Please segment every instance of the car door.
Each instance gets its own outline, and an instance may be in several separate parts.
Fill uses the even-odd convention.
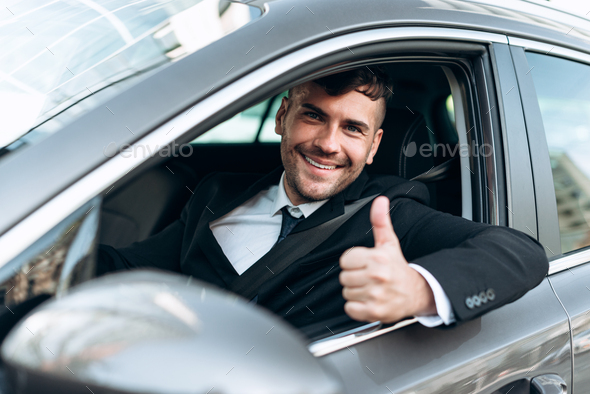
[[[406,321],[392,327],[381,328],[368,326],[347,336],[338,335],[313,343],[309,348],[327,364],[339,371],[348,392],[443,393],[493,392],[529,393],[531,379],[540,376],[556,378],[553,382],[559,389],[559,380],[569,386],[571,382],[571,362],[568,318],[546,279],[521,299],[476,319],[449,330],[427,328],[412,321]],[[527,233],[535,238],[539,238],[534,190],[525,124],[521,108],[519,88],[509,49],[505,43],[490,43],[487,51],[476,59],[474,72],[479,130],[475,132],[481,143],[491,143],[495,155],[470,161],[471,168],[482,165],[484,178],[472,182],[474,201],[474,218],[494,224],[507,225]],[[481,197],[481,206],[486,207],[479,217],[477,213],[477,196]]]
[[[135,144],[157,149],[174,141],[181,143],[189,141],[223,120],[258,101],[278,93],[302,78],[310,78],[323,68],[343,62],[368,63],[384,56],[406,56],[410,53],[453,52],[455,57],[463,50],[472,67],[464,78],[470,82],[468,96],[460,92],[461,85],[456,84],[458,130],[463,141],[486,143],[493,147],[493,154],[484,158],[462,158],[462,183],[469,208],[464,215],[473,219],[501,225],[509,225],[538,237],[538,228],[529,155],[518,86],[505,36],[458,29],[400,27],[377,29],[343,34],[285,54],[250,73],[203,96],[177,98],[173,105],[185,109],[180,113],[172,106],[162,109],[142,95],[155,90],[173,75],[174,88],[183,89],[181,81],[190,79],[195,58],[189,57],[133,87],[105,104],[119,116],[114,118],[102,108],[93,111],[65,128],[65,133],[48,139],[38,147],[56,147],[60,140],[78,132],[80,136],[75,144],[82,144],[84,136],[92,136],[95,146],[86,153],[92,157],[86,173],[74,173],[53,188],[56,195],[34,213],[39,217],[45,215],[46,221],[23,221],[11,228],[0,240],[1,245],[7,245],[33,229],[37,232],[47,231],[74,210],[97,196],[107,194],[116,182],[123,182],[158,161],[158,156],[149,161],[146,156],[99,158],[103,148],[127,120],[136,121],[145,114],[146,109],[159,112],[146,121],[137,123]],[[327,338],[310,349],[326,364],[338,373],[349,393],[394,392],[430,393],[435,392],[528,392],[530,380],[535,377],[557,375],[569,386],[571,377],[570,337],[567,317],[547,279],[516,302],[453,329],[430,329],[411,322],[345,338]],[[15,169],[39,150],[28,149],[2,168]],[[100,136],[102,128],[108,128],[111,134]]]
[[[551,263],[549,280],[567,311],[570,320],[573,352],[573,384],[576,392],[586,392],[590,386],[590,357],[589,351],[590,319],[590,262],[588,213],[590,208],[588,189],[590,175],[588,171],[590,143],[590,54],[534,41],[511,38],[511,49],[523,96],[523,105],[530,140],[540,225],[546,230],[541,235],[540,241],[547,247]]]

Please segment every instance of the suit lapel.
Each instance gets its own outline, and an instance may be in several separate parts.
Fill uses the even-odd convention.
[[[264,176],[254,183],[241,193],[239,193],[237,197],[232,200],[228,200],[223,206],[223,203],[219,205],[219,208],[216,208],[214,212],[206,209],[199,223],[202,224],[204,218],[207,220],[207,224],[225,215],[251,198],[264,189],[279,182],[283,171],[283,166],[278,167],[270,173]]]
[[[230,200],[224,204],[208,204],[208,207],[215,207],[212,210],[205,208],[199,220],[195,234],[195,238],[207,259],[223,280],[227,284],[231,283],[238,274],[218,243],[209,226],[209,223],[225,215],[245,202],[267,187],[278,183],[283,170],[282,165],[267,175],[261,178],[239,194],[236,198]]]

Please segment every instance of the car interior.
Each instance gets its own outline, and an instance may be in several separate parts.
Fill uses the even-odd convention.
[[[244,110],[200,135],[190,143],[193,152],[165,158],[140,174],[118,183],[104,195],[100,216],[99,243],[121,248],[156,234],[177,219],[201,179],[213,171],[267,174],[281,164],[280,149],[280,137],[274,133],[275,116],[283,96],[287,94],[287,89]],[[390,76],[393,87],[382,128],[384,132],[379,148],[372,164],[365,167],[368,174],[386,174],[423,182],[429,190],[431,208],[458,216],[462,216],[462,185],[458,135],[455,125],[453,102],[449,80],[443,69],[444,64],[410,61],[398,61],[380,64]],[[315,325],[301,329],[303,334],[313,340],[320,339],[326,334],[318,335]],[[341,336],[349,330],[364,329],[350,326],[339,330]]]
[[[205,133],[191,143],[193,154],[172,157],[135,177],[131,181],[118,185],[105,195],[101,215],[101,226],[99,242],[119,248],[144,239],[159,232],[179,217],[181,211],[199,181],[209,173],[215,171],[253,173],[268,173],[281,164],[279,147],[281,138],[274,134],[274,118],[284,93],[269,98],[246,110]],[[440,64],[408,61],[383,64],[393,83],[393,95],[387,106],[386,117],[382,126],[384,133],[378,152],[372,165],[365,167],[370,174],[388,174],[421,181],[426,184],[430,192],[430,206],[438,210],[461,216],[461,192],[460,167],[457,147],[458,137],[454,124],[451,91],[447,78]],[[433,148],[431,153],[422,155],[418,150],[426,144]],[[451,149],[436,149],[445,146]]]
[[[244,110],[202,134],[191,142],[192,152],[168,158],[124,183],[118,184],[104,196],[100,217],[99,243],[121,248],[156,234],[177,219],[201,179],[213,171],[267,174],[281,164],[280,151],[280,137],[274,133],[275,116],[286,90]],[[381,64],[390,76],[393,87],[382,128],[384,132],[378,151],[372,164],[365,167],[368,174],[387,174],[423,182],[429,190],[431,208],[458,216],[462,215],[461,172],[458,135],[454,122],[453,99],[449,82],[442,66],[434,63],[400,61]],[[302,330],[309,338],[316,337],[315,330],[311,327]]]

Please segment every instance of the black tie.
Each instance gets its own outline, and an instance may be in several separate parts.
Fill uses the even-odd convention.
[[[295,218],[288,212],[287,205],[281,209],[282,213],[282,224],[280,234],[275,245],[276,245],[285,239],[288,234],[293,230],[296,225],[304,219],[304,217],[302,214],[299,218]],[[258,295],[255,295],[250,303],[256,304]]]
[[[289,212],[286,206],[281,209],[282,213],[282,224],[280,234],[275,245],[279,243],[285,239],[289,233],[293,230],[296,225],[304,219],[304,216],[302,215],[298,218],[293,217]]]

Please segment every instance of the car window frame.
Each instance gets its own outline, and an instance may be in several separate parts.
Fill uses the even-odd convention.
[[[524,115],[522,114],[519,89],[510,54],[508,45],[495,43],[490,53],[492,58],[494,89],[490,89],[495,96],[496,104],[499,108],[497,119],[492,119],[497,124],[495,137],[502,146],[501,153],[496,154],[496,158],[503,159],[503,163],[499,164],[497,168],[498,174],[502,174],[504,179],[499,186],[500,190],[499,195],[504,197],[504,201],[497,207],[499,215],[504,215],[504,220],[498,224],[519,230],[536,239],[538,235],[537,226],[537,214],[535,205],[530,203],[534,198],[534,185],[528,147],[528,139],[524,125]]]
[[[241,102],[241,108],[244,109],[270,95],[280,93],[285,86],[280,77],[288,73],[291,81],[298,76],[301,78],[317,69],[334,63],[334,58],[328,54],[345,56],[351,47],[368,47],[385,42],[394,44],[399,41],[422,39],[443,39],[481,43],[501,42],[507,43],[506,36],[479,31],[445,28],[421,27],[390,27],[351,33],[328,39],[290,53],[268,64],[215,92],[198,102],[189,104],[182,113],[149,132],[145,130],[137,130],[138,135],[146,135],[134,143],[152,148],[167,146],[175,141],[182,143],[189,141],[221,121],[228,118],[226,108],[233,108],[233,113],[237,113],[235,106],[237,102]],[[132,170],[153,165],[152,159],[147,165],[148,157],[123,158],[116,154],[56,194],[40,206],[32,207],[29,213],[0,237],[0,246],[5,253],[0,258],[0,267],[17,255],[61,220],[95,196],[106,191],[115,183],[119,182]],[[93,122],[92,113],[79,120]],[[36,146],[42,149],[43,141]]]
[[[549,158],[549,151],[540,109],[532,77],[526,74],[531,69],[526,58],[526,52],[532,52],[578,62],[583,63],[590,66],[590,50],[586,53],[561,46],[533,40],[514,37],[509,37],[510,46],[521,89],[523,108],[527,123],[527,130],[534,130],[535,132],[528,131],[533,168],[537,170],[534,175],[539,226],[545,228],[545,232],[540,232],[539,242],[545,246],[550,263],[549,276],[583,264],[590,262],[590,247],[579,249],[562,254],[557,209],[553,179]]]

